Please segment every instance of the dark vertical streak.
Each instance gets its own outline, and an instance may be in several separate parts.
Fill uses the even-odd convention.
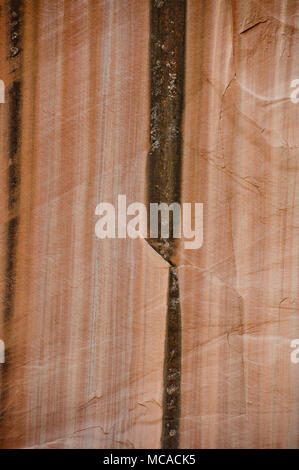
[[[21,82],[18,80],[14,80],[9,90],[9,155],[8,178],[8,206],[9,210],[15,209],[18,204],[19,200],[20,172],[20,164],[18,152],[20,139],[20,132],[21,128],[20,124],[21,116],[20,118],[21,104]]]
[[[23,12],[23,0],[10,0],[9,5],[10,13],[9,11],[10,25],[10,55],[9,53],[10,58],[14,58],[18,56],[21,51],[20,42],[21,44],[21,31],[22,23],[21,19]]]
[[[4,296],[4,303],[3,307],[4,317],[4,323],[9,322],[13,310],[14,290],[15,277],[16,257],[17,235],[19,220],[18,215],[9,220],[8,224],[7,233],[7,255],[5,272],[6,274],[6,282]]]
[[[0,426],[2,427],[4,420],[5,410],[8,397],[8,378],[11,356],[10,344],[11,324],[14,306],[16,270],[17,242],[18,238],[20,186],[20,155],[21,121],[22,88],[21,75],[21,48],[23,20],[23,0],[10,0],[6,5],[6,16],[8,19],[8,32],[9,36],[8,41],[9,51],[7,59],[10,63],[10,75],[12,75],[12,82],[9,89],[8,139],[8,167],[7,171],[8,213],[6,252],[5,283],[3,301],[4,332],[5,352],[5,363],[2,367],[1,387],[0,418]],[[5,437],[2,432],[0,438],[0,442],[4,441]]]
[[[4,419],[5,407],[8,395],[8,370],[10,363],[10,349],[9,345],[10,327],[10,322],[13,310],[14,294],[15,277],[16,257],[17,235],[19,220],[18,216],[17,216],[10,219],[7,225],[7,243],[5,275],[5,287],[3,299],[4,334],[5,354],[5,362],[1,367],[1,393],[0,400],[1,398],[0,407],[0,429]],[[1,441],[5,438],[1,434],[0,439],[0,448],[1,446]]]
[[[18,218],[17,214],[19,206],[20,188],[20,148],[21,126],[21,113],[22,89],[19,70],[20,60],[18,56],[20,49],[21,33],[23,10],[23,1],[10,0],[8,12],[9,24],[9,41],[10,53],[7,59],[11,61],[11,73],[14,74],[14,79],[9,88],[9,116],[8,171],[7,176],[9,220],[7,230],[6,284],[4,298],[4,309],[5,321],[8,322],[12,313],[13,307],[15,273],[17,240]]]
[[[180,202],[181,171],[182,127],[182,121],[184,90],[185,25],[186,5],[186,0],[151,0],[150,37],[150,95],[151,99],[150,118],[150,139],[151,147],[148,159],[148,195],[149,203],[165,203]],[[162,238],[160,233],[158,238],[148,240],[152,247],[165,259],[170,263],[169,278],[168,303],[165,350],[164,377],[163,418],[161,444],[162,448],[177,448],[179,444],[179,437],[181,374],[181,318],[179,296],[179,287],[176,269],[172,262],[172,257],[176,250],[176,242],[171,233],[168,239]],[[170,217],[170,228],[172,225],[172,217]]]
[[[170,266],[169,273],[168,302],[166,335],[165,348],[164,375],[163,417],[163,424],[161,440],[161,447],[169,449],[179,447],[179,435],[181,396],[181,317],[179,293],[179,285],[176,268]]]

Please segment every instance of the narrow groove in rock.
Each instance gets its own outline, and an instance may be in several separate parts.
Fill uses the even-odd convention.
[[[182,127],[184,88],[185,27],[186,7],[186,0],[151,0],[150,33],[150,142],[151,146],[148,158],[148,203],[180,203],[181,168]],[[149,238],[148,243],[170,264],[169,273],[168,302],[165,347],[163,397],[163,414],[161,444],[161,448],[179,448],[180,403],[181,383],[181,319],[178,276],[173,258],[177,249],[177,239],[173,238],[173,234],[171,229],[169,238],[163,238],[159,227],[159,238]],[[170,229],[172,226],[172,216],[170,212]]]
[[[172,266],[169,269],[168,300],[165,347],[164,374],[163,407],[163,424],[161,440],[161,447],[167,449],[174,449],[179,447],[180,408],[181,404],[181,317],[179,291],[179,284],[176,267]]]

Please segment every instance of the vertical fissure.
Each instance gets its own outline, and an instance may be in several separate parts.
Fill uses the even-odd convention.
[[[182,124],[184,89],[186,0],[151,0],[150,23],[150,150],[148,158],[148,203],[165,203],[169,205],[173,203],[180,203],[182,135]],[[166,326],[163,396],[163,414],[161,444],[161,448],[179,448],[179,441],[180,406],[181,394],[181,318],[178,275],[174,260],[177,249],[177,240],[170,231],[169,237],[163,239],[160,226],[158,238],[149,238],[147,242],[170,264],[169,273],[168,300]],[[172,211],[170,217],[169,224],[172,228]]]

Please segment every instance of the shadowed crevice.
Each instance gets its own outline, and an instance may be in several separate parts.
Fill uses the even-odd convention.
[[[182,123],[184,91],[185,32],[186,0],[151,0],[150,25],[150,151],[148,157],[147,171],[148,183],[148,203],[165,203],[169,205],[174,202],[180,203],[181,172],[182,132]],[[173,238],[171,229],[169,238],[163,238],[159,227],[159,238],[149,238],[148,243],[170,264],[169,273],[168,301],[165,346],[163,400],[163,414],[161,444],[161,448],[179,448],[179,441],[180,405],[181,383],[181,318],[179,294],[179,285],[176,267],[173,259],[177,249],[177,239]],[[170,229],[172,226],[172,213],[170,212]]]

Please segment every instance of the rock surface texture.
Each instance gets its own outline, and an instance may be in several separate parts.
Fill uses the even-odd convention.
[[[0,448],[6,448],[272,448],[299,448],[299,353],[292,356],[291,342],[299,337],[299,123],[299,67],[299,0],[0,0],[0,77],[5,87],[5,102],[0,104],[0,339],[5,343],[5,363],[0,364]],[[116,238],[100,240],[95,236],[96,206],[103,201],[117,206],[118,195],[126,195],[127,202],[200,202],[204,204],[203,245],[197,250],[186,250],[182,240]]]

